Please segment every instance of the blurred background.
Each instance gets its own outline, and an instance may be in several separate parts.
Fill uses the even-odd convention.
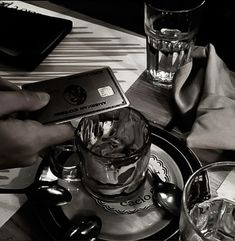
[[[235,56],[235,37],[234,33],[235,25],[235,11],[234,0],[225,0],[221,1],[215,0],[206,0],[206,8],[202,22],[201,28],[197,36],[197,40],[196,44],[204,46],[211,42],[215,46],[217,53],[224,61],[231,70],[235,71],[235,62],[233,59]],[[142,35],[144,35],[144,0],[50,0],[50,2],[63,6],[75,11],[85,14],[89,16],[106,22]]]

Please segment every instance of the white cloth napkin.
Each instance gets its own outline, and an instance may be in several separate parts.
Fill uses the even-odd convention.
[[[214,149],[235,150],[235,73],[230,71],[220,57],[216,54],[216,50],[212,44],[205,47],[195,47],[193,51],[193,62],[190,63],[182,67],[175,76],[175,83],[173,91],[176,105],[180,112],[182,121],[189,116],[193,120],[191,128],[188,133],[186,139],[188,146],[196,148]]]

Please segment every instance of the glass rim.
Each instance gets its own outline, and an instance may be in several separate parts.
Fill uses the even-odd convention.
[[[205,165],[200,168],[189,177],[185,185],[183,190],[182,201],[182,206],[183,204],[182,210],[187,219],[190,223],[194,230],[200,238],[201,238],[206,241],[210,241],[209,239],[202,235],[202,234],[200,231],[193,222],[189,214],[189,212],[188,208],[187,208],[185,203],[186,199],[186,191],[194,178],[200,173],[206,170],[214,167],[225,166],[234,166],[235,168],[235,162],[229,161],[223,161],[225,162],[219,161],[221,162],[216,162]]]
[[[131,155],[122,157],[106,157],[98,154],[92,151],[86,147],[81,139],[77,134],[79,125],[85,118],[89,118],[90,117],[85,117],[81,119],[75,131],[75,146],[79,151],[79,145],[82,145],[83,148],[91,153],[92,153],[92,155],[96,156],[102,159],[117,160],[126,160],[134,157],[138,155],[139,155],[139,153],[146,148],[146,147],[151,145],[151,133],[149,121],[147,119],[141,112],[129,106],[127,107],[126,107],[115,110],[113,111],[120,111],[123,109],[129,109],[133,111],[139,115],[144,121],[146,124],[147,134],[148,138],[144,141],[143,145],[137,150],[132,153]],[[103,114],[105,114],[104,112]],[[80,140],[77,140],[78,139]]]
[[[173,10],[160,8],[153,6],[150,2],[146,1],[144,3],[145,5],[150,7],[151,8],[155,10],[161,11],[169,13],[184,13],[191,12],[195,11],[205,4],[206,0],[201,0],[201,2],[197,5],[193,7],[189,8],[182,9],[180,10]]]

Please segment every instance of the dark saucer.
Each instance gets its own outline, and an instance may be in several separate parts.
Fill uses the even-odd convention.
[[[168,215],[162,210],[154,206],[152,202],[152,184],[151,179],[148,175],[144,188],[133,198],[122,203],[111,203],[93,199],[87,193],[83,188],[79,181],[69,183],[59,179],[60,184],[66,186],[72,194],[73,198],[70,204],[59,207],[37,207],[38,215],[42,224],[47,230],[51,240],[61,240],[62,236],[69,226],[71,221],[79,215],[85,216],[96,215],[100,217],[102,221],[102,227],[99,240],[115,240],[119,241],[124,240],[176,240],[178,232],[178,218],[174,218]],[[193,152],[185,145],[185,143],[174,136],[163,130],[152,126],[152,140],[150,164],[158,173],[162,180],[172,182],[176,184],[182,189],[190,175],[201,166],[200,162]],[[45,159],[42,163],[49,161]]]

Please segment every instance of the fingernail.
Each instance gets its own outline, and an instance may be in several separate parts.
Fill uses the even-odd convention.
[[[41,102],[46,103],[48,103],[50,99],[50,95],[48,93],[44,92],[35,92],[38,97],[41,101]]]

